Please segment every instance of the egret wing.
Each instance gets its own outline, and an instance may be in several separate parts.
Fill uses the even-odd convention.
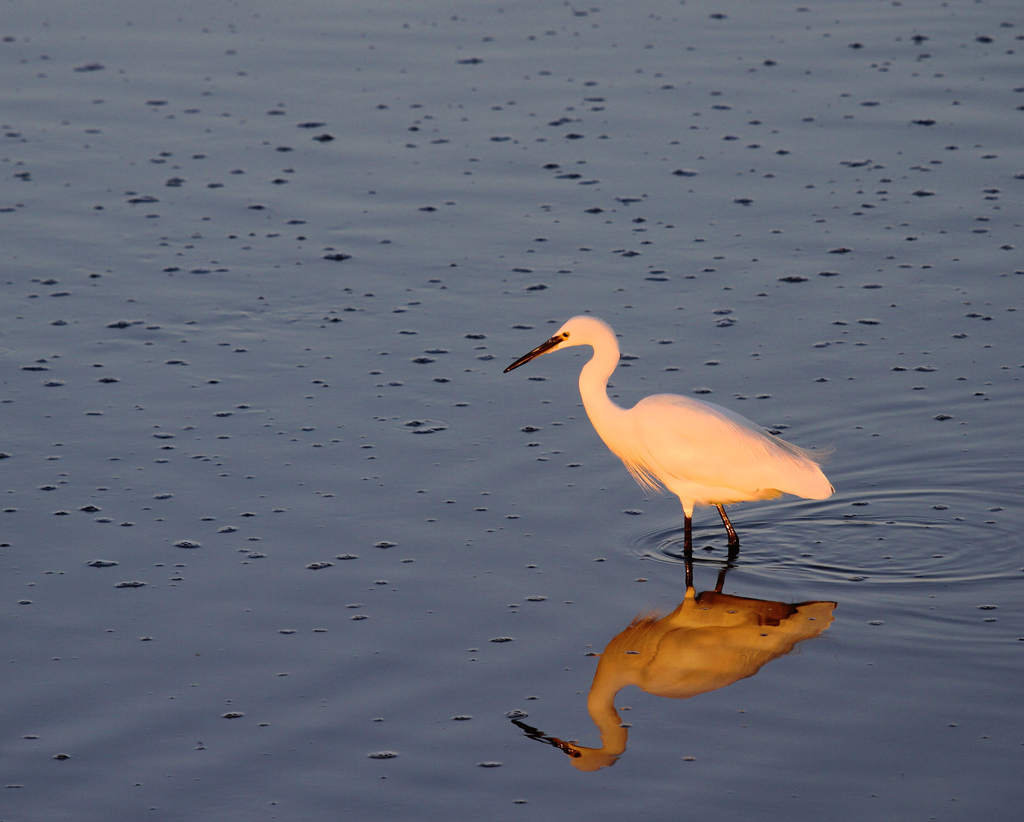
[[[655,476],[664,484],[670,478],[711,488],[732,489],[755,498],[773,490],[816,498],[828,496],[832,489],[812,457],[805,451],[773,436],[764,429],[736,413],[717,405],[675,395],[664,394],[647,397],[629,412],[634,424],[634,440],[639,446],[637,455],[646,472]]]

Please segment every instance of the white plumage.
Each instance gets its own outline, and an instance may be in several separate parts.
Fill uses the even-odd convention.
[[[730,548],[738,548],[738,539],[722,505],[744,501],[774,498],[785,493],[811,499],[824,499],[835,491],[812,455],[807,451],[782,440],[738,414],[715,404],[671,394],[650,395],[628,410],[617,405],[607,396],[607,383],[618,362],[620,350],[612,328],[595,317],[577,316],[565,323],[555,335],[505,369],[506,373],[551,350],[589,344],[595,353],[580,372],[579,385],[585,409],[597,433],[613,453],[619,457],[639,484],[650,492],[665,489],[679,497],[685,513],[685,547],[690,547],[691,520],[695,505],[716,505],[728,532]]]

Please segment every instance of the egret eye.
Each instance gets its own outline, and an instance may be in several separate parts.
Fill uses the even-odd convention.
[[[562,335],[563,339],[568,339],[570,335],[569,332],[563,332]]]

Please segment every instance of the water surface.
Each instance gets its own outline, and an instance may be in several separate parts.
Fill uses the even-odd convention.
[[[543,3],[108,3],[8,3],[0,27],[2,79],[0,345],[4,685],[1,812],[4,820],[403,818],[678,818],[682,807],[714,819],[1009,819],[1023,800],[1021,466],[1021,73],[1024,21],[1015,2],[635,3],[596,7]],[[586,700],[601,652],[641,614],[668,614],[686,600],[681,511],[675,498],[646,497],[591,430],[574,386],[583,351],[558,352],[504,377],[501,369],[583,311],[611,322],[626,354],[611,389],[624,405],[661,390],[701,397],[738,411],[803,446],[833,449],[826,470],[838,493],[827,501],[784,500],[738,506],[731,513],[744,547],[721,592],[764,604],[835,603],[828,626],[744,678],[681,700],[627,687],[615,699],[629,742],[613,764],[587,773],[540,736],[599,747]],[[705,509],[695,519],[697,593],[716,589],[726,550],[717,515]]]

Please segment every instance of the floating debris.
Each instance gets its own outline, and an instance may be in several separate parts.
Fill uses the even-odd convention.
[[[410,430],[413,434],[425,434],[436,433],[448,429],[448,423],[441,421],[421,419],[408,420],[403,424],[403,428]]]

